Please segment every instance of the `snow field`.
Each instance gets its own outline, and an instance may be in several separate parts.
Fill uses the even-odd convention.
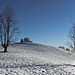
[[[20,44],[19,43],[15,44],[10,45],[9,49],[8,47],[8,53],[6,53],[0,52],[0,75],[75,75],[75,66],[74,61],[75,63],[74,59],[75,61],[75,54],[74,54],[70,52],[65,51],[54,47],[42,45],[33,43],[28,43]],[[1,52],[3,50],[1,46],[0,49]]]

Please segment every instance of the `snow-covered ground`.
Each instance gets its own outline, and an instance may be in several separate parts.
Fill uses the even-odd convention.
[[[55,47],[43,45],[34,43],[18,43],[14,44],[11,44],[8,49],[8,53],[3,53],[3,51],[2,53],[3,49],[0,45],[0,75],[75,75],[75,53],[69,52]]]

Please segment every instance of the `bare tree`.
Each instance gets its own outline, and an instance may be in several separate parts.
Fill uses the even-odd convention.
[[[68,37],[69,37],[69,39],[67,43],[66,43],[68,47],[75,51],[75,25],[74,23],[71,29],[70,29]]]
[[[1,44],[4,49],[4,52],[7,52],[7,48],[9,45],[9,43],[13,41],[15,33],[17,33],[17,30],[18,28],[16,24],[17,23],[15,15],[15,12],[13,8],[9,6],[7,6],[0,15],[0,36]]]

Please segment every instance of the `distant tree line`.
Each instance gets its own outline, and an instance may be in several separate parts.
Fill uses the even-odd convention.
[[[29,41],[31,40],[27,37],[25,38],[20,40],[20,43],[28,42],[32,42],[33,41]]]

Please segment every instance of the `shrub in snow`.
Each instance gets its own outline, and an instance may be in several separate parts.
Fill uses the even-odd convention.
[[[64,46],[60,46],[57,48],[65,49],[65,47]]]
[[[70,49],[66,48],[67,51],[70,51]]]

